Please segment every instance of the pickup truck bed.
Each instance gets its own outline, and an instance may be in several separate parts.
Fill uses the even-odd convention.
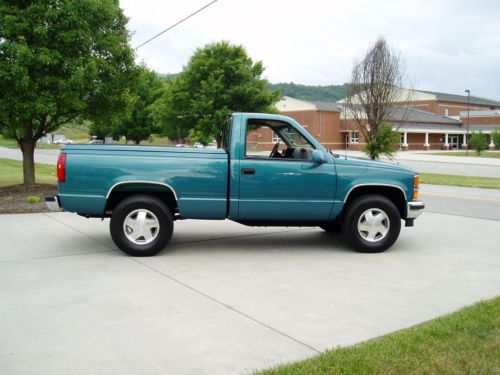
[[[199,219],[226,219],[228,179],[228,156],[224,150],[215,149],[111,145],[75,145],[65,148],[67,162],[65,183],[60,185],[59,196],[62,206],[68,211],[77,212],[85,216],[101,217],[105,212],[107,202],[112,193],[132,190],[145,192],[162,191],[162,187],[170,189],[174,193],[178,208],[186,218]]]

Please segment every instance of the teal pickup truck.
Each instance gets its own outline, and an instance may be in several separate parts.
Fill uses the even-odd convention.
[[[318,226],[330,233],[342,232],[349,245],[357,251],[370,253],[383,251],[389,248],[399,236],[402,219],[409,227],[424,209],[424,204],[418,200],[419,178],[415,171],[395,164],[336,155],[320,144],[299,124],[289,117],[267,114],[235,113],[229,119],[222,135],[221,148],[193,148],[114,145],[67,145],[62,149],[57,165],[58,195],[44,198],[49,207],[77,213],[86,217],[110,217],[110,234],[116,245],[127,254],[135,256],[151,256],[161,251],[171,239],[175,220],[190,219],[217,220],[229,219],[245,225],[258,226]]]

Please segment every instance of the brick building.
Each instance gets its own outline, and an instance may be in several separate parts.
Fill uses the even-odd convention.
[[[469,126],[469,132],[480,131],[488,135],[497,129],[500,131],[500,102],[471,95],[468,112],[467,96],[416,90],[402,90],[401,97],[410,98],[397,104],[391,113],[389,122],[393,124],[393,129],[402,134],[399,147],[403,150],[458,149],[467,147],[467,122]],[[358,150],[364,146],[363,138],[357,128],[357,124],[343,111],[344,101],[334,102],[309,102],[288,97],[284,97],[276,106],[280,113],[293,118],[301,124],[316,138],[327,147],[335,150],[346,148]],[[259,148],[263,150],[271,150],[273,143],[273,134],[259,134]],[[490,136],[489,138],[490,150],[495,147]]]
[[[340,131],[340,124],[341,106],[335,102],[308,102],[288,97],[284,97],[276,106],[280,114],[293,118],[308,130],[307,131],[322,143],[326,147],[334,149],[344,145],[344,136]]]

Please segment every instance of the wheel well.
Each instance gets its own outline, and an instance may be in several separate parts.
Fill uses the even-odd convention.
[[[120,202],[129,197],[138,194],[149,194],[161,200],[170,210],[174,217],[178,215],[178,206],[176,196],[173,191],[165,186],[157,185],[152,184],[152,185],[137,183],[131,183],[117,186],[110,192],[106,202],[106,206],[105,211],[106,215],[110,215],[114,209]]]
[[[344,208],[348,206],[353,200],[361,196],[368,194],[373,194],[383,196],[393,202],[397,208],[400,214],[401,218],[406,217],[406,207],[405,202],[406,202],[404,194],[399,188],[388,186],[361,186],[353,189],[350,193],[345,203],[344,204]]]

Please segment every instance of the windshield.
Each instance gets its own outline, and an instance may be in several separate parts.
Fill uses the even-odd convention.
[[[310,143],[310,142],[305,139],[300,132],[299,132],[294,128],[290,126],[285,126],[275,130],[283,140],[284,140],[286,144],[292,147],[300,147],[313,150],[314,148]]]

